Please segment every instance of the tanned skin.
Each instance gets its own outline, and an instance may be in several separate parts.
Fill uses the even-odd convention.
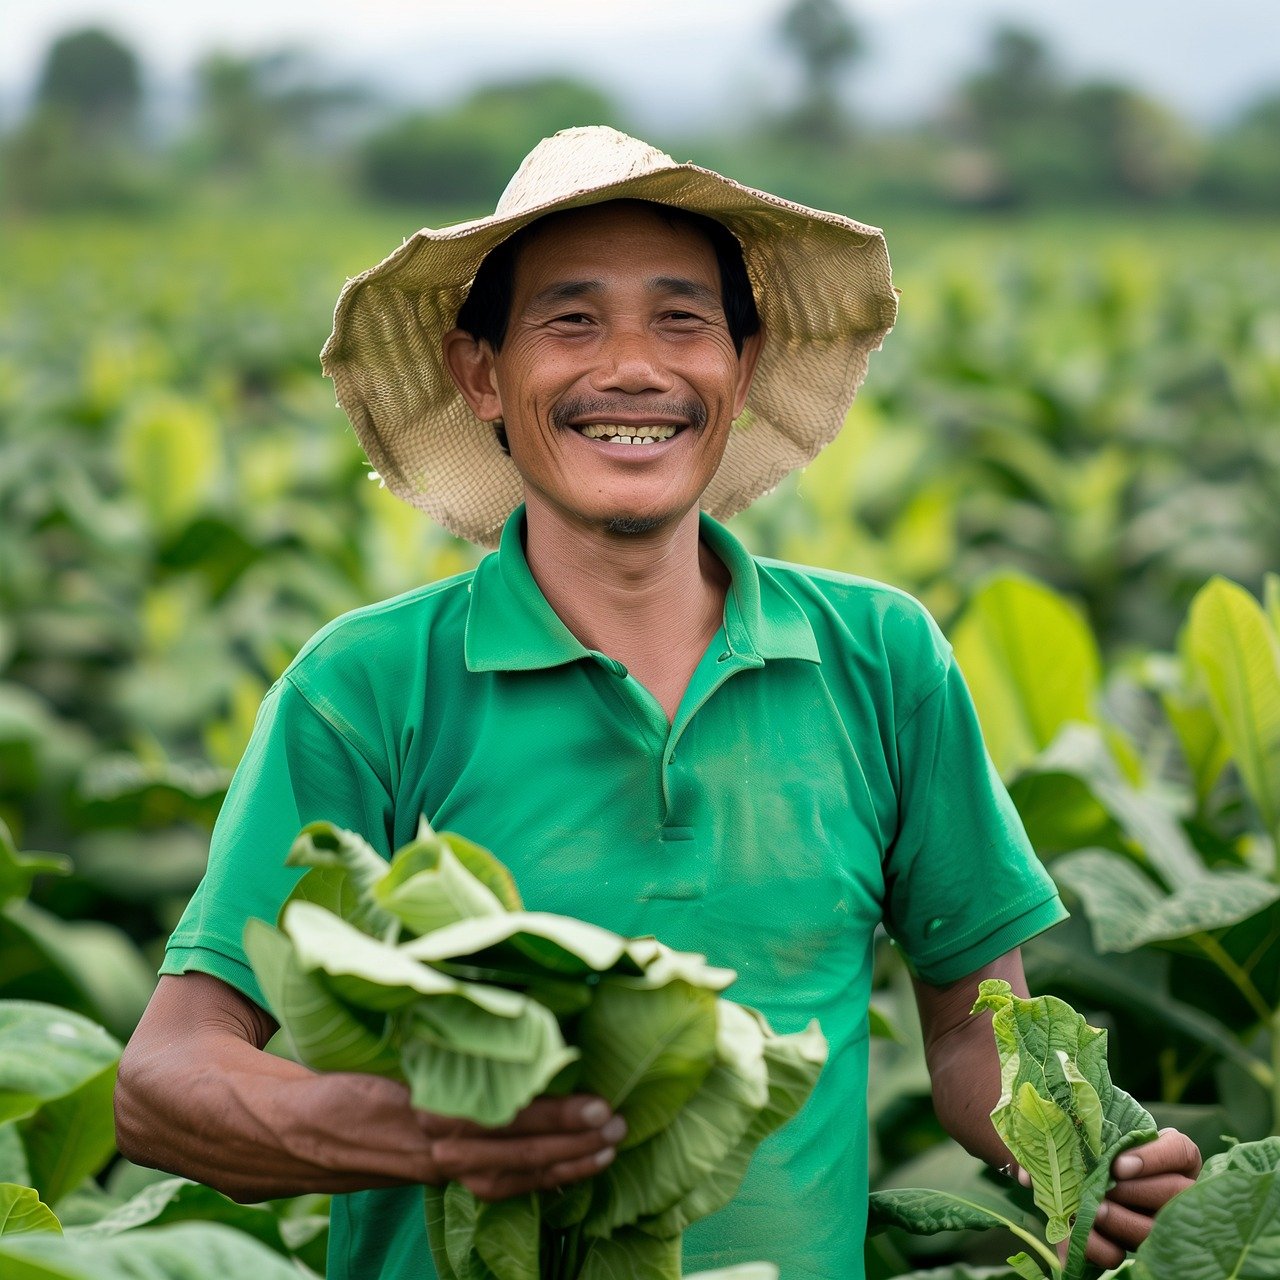
[[[720,303],[719,270],[712,247],[697,231],[618,202],[585,209],[530,237],[516,262],[510,323],[500,351],[456,328],[442,340],[446,365],[478,419],[502,424],[525,487],[527,563],[552,608],[581,642],[622,662],[671,718],[722,617],[729,574],[698,539],[698,503],[723,454],[733,420],[744,405],[765,335],[754,335],[736,351]],[[117,1102],[120,1147],[130,1159],[204,1181],[241,1200],[457,1179],[488,1200],[587,1178],[610,1160],[625,1127],[599,1098],[537,1099],[507,1128],[491,1131],[410,1108],[405,1086],[366,1075],[318,1074],[262,1052],[276,1025],[264,1011],[215,978],[195,973],[163,979],[122,1060]],[[1025,995],[1020,954],[1013,952],[958,983],[916,988],[937,1109],[944,1124],[969,1150],[998,1166],[1009,1160],[986,1117],[999,1093],[999,1068],[988,1019],[967,1016],[979,980],[1000,976]],[[1111,1266],[1150,1229],[1150,1213],[1195,1176],[1200,1153],[1173,1131],[1116,1162],[1123,1182],[1112,1192],[1089,1251],[1093,1261]],[[669,435],[655,444],[623,444],[582,433],[614,424]]]

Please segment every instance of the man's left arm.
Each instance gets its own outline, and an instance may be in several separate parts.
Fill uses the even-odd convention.
[[[1028,998],[1020,951],[1016,949],[961,979],[938,987],[916,980],[915,988],[935,1109],[944,1128],[967,1150],[997,1168],[1012,1164],[1012,1157],[991,1124],[990,1115],[1000,1096],[1000,1067],[991,1026],[991,1014],[969,1015],[980,981],[987,979],[1007,980],[1017,996]],[[1193,1182],[1201,1167],[1201,1153],[1185,1134],[1166,1128],[1155,1141],[1122,1153],[1111,1166],[1116,1185],[1108,1192],[1089,1239],[1088,1258],[1099,1266],[1114,1267],[1149,1234],[1153,1215],[1167,1200]]]

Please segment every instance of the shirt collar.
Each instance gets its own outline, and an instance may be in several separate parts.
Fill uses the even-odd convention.
[[[505,524],[498,549],[483,559],[473,575],[464,644],[465,661],[469,671],[536,670],[567,664],[592,655],[568,629],[547,602],[528,567],[523,548],[524,506],[518,506]],[[732,584],[726,598],[724,633],[731,651],[765,660],[787,658],[821,661],[811,625],[802,608],[767,570],[761,568],[732,533],[704,512],[700,518],[700,536],[729,570]]]

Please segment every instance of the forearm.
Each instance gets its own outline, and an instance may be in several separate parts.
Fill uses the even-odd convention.
[[[320,1076],[299,1065],[263,1052],[258,1046],[270,1031],[250,1013],[224,1007],[201,1008],[199,1018],[181,1039],[164,1033],[165,1004],[173,1004],[173,988],[169,988],[150,1027],[146,1019],[123,1057],[116,1094],[117,1139],[121,1150],[130,1160],[202,1181],[243,1202],[313,1192],[340,1192],[431,1179],[430,1146],[409,1105],[407,1088],[394,1082],[357,1074]],[[199,999],[215,980],[187,974],[183,993]]]
[[[997,1168],[1002,1166],[1012,1158],[992,1125],[990,1114],[1000,1096],[1000,1068],[988,1014],[973,1018],[970,1024],[957,1028],[930,1047],[927,1057],[932,1083],[934,1108],[944,1129],[969,1152]]]

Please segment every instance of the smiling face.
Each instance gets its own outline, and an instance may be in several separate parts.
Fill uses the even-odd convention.
[[[558,216],[523,242],[515,266],[509,322],[500,352],[456,329],[445,338],[446,361],[464,395],[482,421],[503,420],[513,461],[522,475],[531,520],[547,516],[616,533],[641,532],[674,524],[694,510],[721,459],[733,419],[744,406],[761,341],[749,337],[738,355],[722,307],[719,269],[713,247],[697,230],[621,201]]]

